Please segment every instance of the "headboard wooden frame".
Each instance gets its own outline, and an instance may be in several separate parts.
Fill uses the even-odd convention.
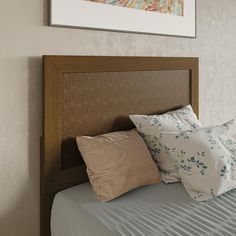
[[[132,128],[132,125],[128,118],[128,114],[141,113],[146,114],[161,113],[190,103],[198,115],[198,58],[177,58],[155,57],[117,57],[95,56],[43,56],[44,74],[44,127],[42,141],[40,206],[41,204],[41,236],[50,236],[50,216],[53,199],[56,193],[61,190],[87,181],[86,168],[78,151],[74,139],[76,135],[93,135]]]

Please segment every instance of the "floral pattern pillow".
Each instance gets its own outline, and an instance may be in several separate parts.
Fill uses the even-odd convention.
[[[232,136],[236,134],[236,120],[231,120],[223,125],[180,132],[162,132],[161,137],[162,141],[168,151],[169,158],[177,160],[178,173],[184,186],[191,197],[198,201],[204,201],[212,198],[230,190],[236,188],[236,141]]]
[[[177,172],[176,161],[166,158],[167,156],[166,150],[161,141],[160,136],[161,132],[166,131],[183,131],[198,128],[202,126],[196,115],[193,111],[191,105],[189,105],[180,109],[166,113],[161,115],[130,115],[130,118],[136,127],[139,134],[143,137],[152,156],[155,161],[160,169],[161,173],[162,180],[166,183],[179,182],[180,180]]]

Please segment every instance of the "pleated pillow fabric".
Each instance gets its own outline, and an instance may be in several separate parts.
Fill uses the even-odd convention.
[[[205,201],[224,193],[232,189],[236,188],[236,141],[233,137],[236,133],[236,123],[234,119],[222,125],[204,128],[180,132],[163,132],[161,135],[163,144],[167,146],[169,150],[168,154],[172,159],[176,159],[177,161],[178,172],[182,182],[187,191],[192,198],[198,201]]]
[[[79,149],[87,167],[87,171],[91,185],[96,195],[97,199],[104,202],[109,201],[133,189],[146,185],[158,183],[160,182],[160,174],[158,168],[152,158],[142,138],[137,132],[138,131],[134,130],[115,132],[93,137],[83,136],[77,137],[76,139]]]
[[[165,113],[161,115],[131,115],[129,116],[132,121],[136,127],[139,134],[143,137],[152,156],[155,161],[160,169],[161,173],[161,179],[166,183],[180,182],[180,179],[177,172],[176,161],[168,159],[166,156],[166,151],[161,141],[160,136],[161,132],[166,131],[181,131],[198,128],[202,126],[196,115],[193,111],[191,105],[189,105],[180,109]]]

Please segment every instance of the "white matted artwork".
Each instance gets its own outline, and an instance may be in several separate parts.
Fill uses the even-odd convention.
[[[51,0],[50,15],[50,25],[55,26],[62,26],[86,28],[109,30],[145,33],[191,37],[196,37],[195,14],[195,0]]]

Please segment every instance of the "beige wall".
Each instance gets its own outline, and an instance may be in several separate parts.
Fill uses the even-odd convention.
[[[42,85],[41,56],[45,54],[106,55],[139,55],[162,56],[200,56],[200,118],[204,124],[213,124],[224,121],[236,116],[236,35],[235,31],[236,21],[236,0],[197,0],[197,38],[193,39],[135,34],[95,31],[75,29],[52,28],[47,26],[47,0],[1,0],[0,15],[0,235],[11,236],[39,236],[39,138],[42,132]]]

